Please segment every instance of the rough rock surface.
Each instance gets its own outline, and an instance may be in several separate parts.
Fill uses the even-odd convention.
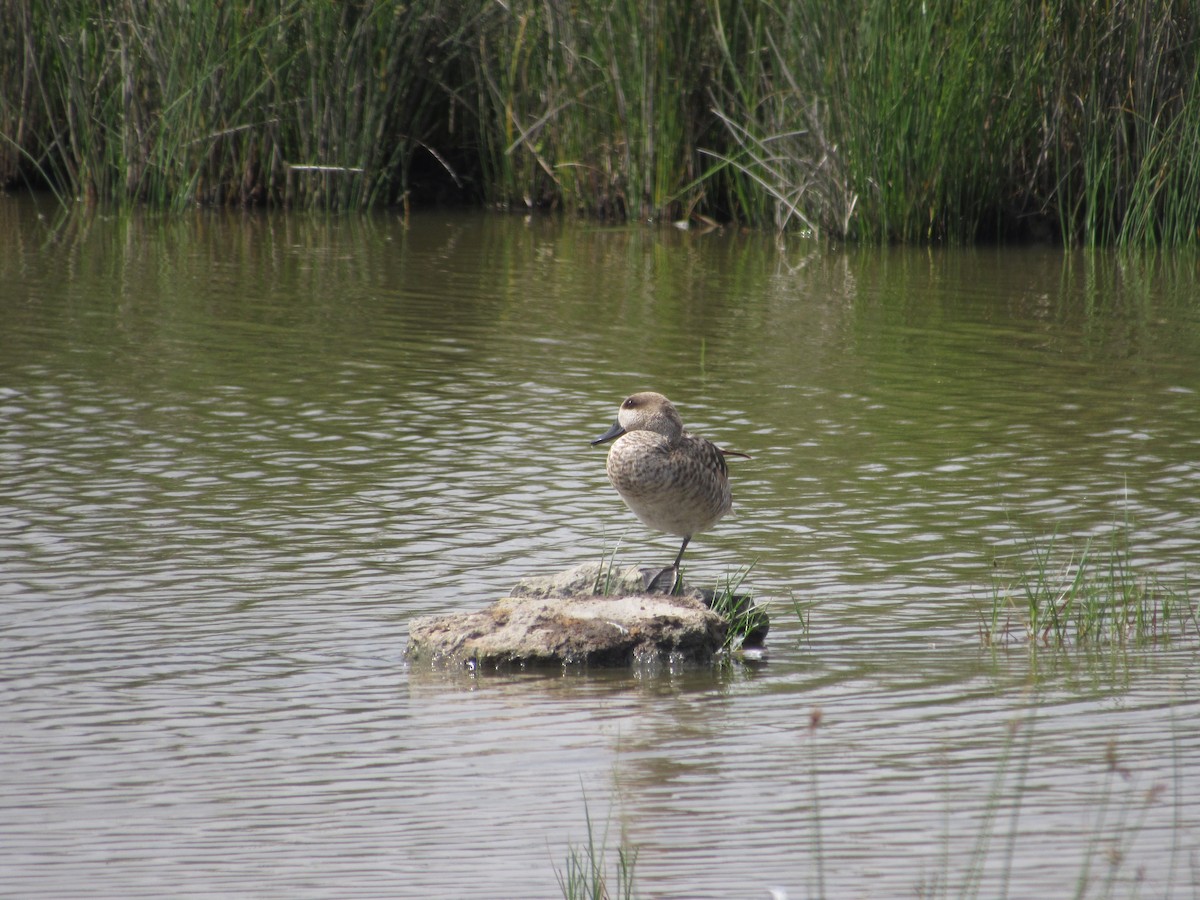
[[[601,596],[609,598],[644,594],[667,594],[673,582],[674,571],[670,569],[628,567],[622,570],[596,563],[585,563],[564,572],[546,576],[536,576],[520,580],[510,593],[511,597],[540,597],[579,598]],[[685,595],[699,599],[702,595],[697,591],[685,591]]]
[[[406,655],[413,661],[428,660],[438,664],[457,664],[488,668],[516,668],[545,665],[622,666],[665,659],[707,663],[721,650],[728,627],[724,618],[708,609],[697,591],[679,596],[645,592],[659,570],[626,569],[617,573],[592,562],[552,577],[523,580],[509,596],[478,612],[413,618]],[[596,594],[607,585],[608,595]]]

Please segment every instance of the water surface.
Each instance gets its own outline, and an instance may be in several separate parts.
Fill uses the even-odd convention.
[[[1010,585],[1038,548],[1052,548],[1057,567],[1088,544],[1105,554],[1123,532],[1137,572],[1183,593],[1200,570],[1200,324],[1195,258],[1132,259],[1039,249],[845,251],[740,234],[604,228],[550,220],[433,214],[401,219],[219,214],[60,217],[25,200],[0,197],[0,711],[0,886],[14,896],[553,897],[570,848],[588,843],[636,846],[639,893],[659,897],[950,896],[1100,895],[1190,896],[1200,889],[1200,750],[1196,628],[1149,647],[1093,651],[983,647],[978,631],[996,586]],[[774,608],[767,662],[703,672],[468,675],[411,669],[403,660],[407,621],[416,615],[478,608],[527,574],[552,572],[615,551],[623,563],[668,563],[677,542],[643,530],[605,481],[602,449],[590,447],[626,394],[646,388],[670,395],[693,430],[754,456],[734,463],[736,514],[689,548],[688,577],[707,585],[753,562],[748,585]]]

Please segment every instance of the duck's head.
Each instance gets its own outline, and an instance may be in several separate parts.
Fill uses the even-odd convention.
[[[617,420],[609,430],[592,442],[593,446],[607,442],[628,432],[643,430],[657,433],[673,439],[679,436],[683,429],[681,418],[672,403],[664,396],[658,393],[646,391],[633,394],[626,398],[621,405]]]

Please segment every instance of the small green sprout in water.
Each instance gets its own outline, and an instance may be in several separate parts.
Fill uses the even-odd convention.
[[[812,604],[805,604],[792,595],[790,599],[800,627],[800,637],[803,642],[809,642]]]
[[[564,900],[620,900],[634,897],[634,870],[637,858],[637,848],[624,843],[618,848],[615,884],[611,892],[607,860],[607,826],[598,844],[585,797],[584,805],[587,839],[583,847],[569,846],[565,870],[554,869]]]

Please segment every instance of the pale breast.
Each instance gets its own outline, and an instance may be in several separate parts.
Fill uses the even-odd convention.
[[[708,530],[732,508],[732,502],[725,461],[718,448],[709,441],[686,433],[673,445],[662,435],[645,431],[635,431],[622,436],[611,448],[606,467],[610,480],[628,506],[643,523],[654,529],[679,536],[690,536]]]

